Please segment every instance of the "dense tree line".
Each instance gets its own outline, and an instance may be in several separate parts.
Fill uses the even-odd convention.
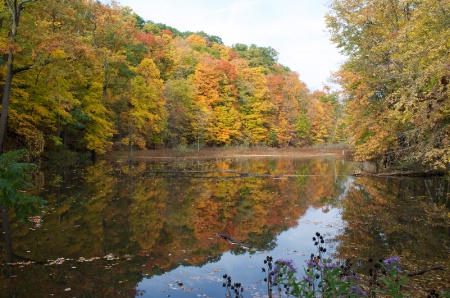
[[[341,141],[343,137],[340,105],[335,94],[327,90],[310,92],[297,74],[277,62],[277,53],[273,48],[239,44],[225,46],[219,37],[200,32],[181,32],[169,26],[144,20],[131,10],[114,2],[108,4],[87,0],[31,0],[13,1],[1,1],[1,29],[0,48],[4,54],[1,63],[2,70],[0,80],[3,86],[3,117],[7,122],[4,141],[5,150],[26,146],[35,156],[52,149],[89,150],[101,154],[116,148],[146,148],[186,146],[266,145],[279,147]]]
[[[336,79],[343,87],[348,126],[352,134],[351,142],[354,146],[357,159],[365,159],[382,158],[384,165],[396,164],[405,167],[422,164],[434,168],[442,168],[450,164],[450,96],[450,0],[422,0],[332,0],[326,23],[332,34],[332,39],[348,58],[336,75]]]

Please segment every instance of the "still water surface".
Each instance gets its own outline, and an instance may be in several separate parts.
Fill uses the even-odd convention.
[[[261,268],[266,257],[293,259],[300,268],[315,248],[311,239],[317,231],[324,235],[330,256],[337,258],[351,258],[361,265],[370,257],[400,256],[405,269],[412,272],[439,265],[447,270],[423,275],[415,279],[410,288],[422,290],[450,287],[449,180],[445,178],[409,178],[395,179],[351,176],[356,165],[348,161],[329,159],[255,158],[249,159],[190,160],[182,159],[128,163],[99,162],[93,165],[49,168],[39,174],[40,195],[48,200],[48,209],[40,224],[35,226],[18,223],[12,218],[13,266],[7,264],[4,242],[1,243],[1,297],[225,297],[226,293],[222,285],[224,273],[244,285],[244,297],[263,297],[268,293]],[[246,249],[217,237],[216,233],[227,235],[252,248]]]

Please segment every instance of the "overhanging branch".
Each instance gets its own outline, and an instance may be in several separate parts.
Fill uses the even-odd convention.
[[[14,75],[23,71],[29,70],[33,65],[28,65],[15,69],[13,69],[12,74]]]

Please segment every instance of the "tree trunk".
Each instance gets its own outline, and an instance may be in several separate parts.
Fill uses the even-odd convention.
[[[7,67],[6,76],[3,94],[2,103],[2,107],[0,119],[0,154],[4,153],[3,152],[3,148],[4,142],[6,136],[6,132],[7,118],[9,106],[11,91],[11,86],[13,74],[13,54],[12,49],[10,49],[8,55]]]
[[[15,1],[7,0],[6,3],[9,9],[11,15],[10,18],[11,23],[10,34],[9,38],[10,42],[8,53],[7,66],[5,82],[2,101],[2,110],[0,118],[0,154],[4,153],[3,152],[3,147],[6,135],[7,118],[10,100],[12,79],[14,74],[13,67],[14,54],[13,51],[13,46],[19,25],[21,11],[23,7],[24,3],[36,1],[34,0],[27,0]]]

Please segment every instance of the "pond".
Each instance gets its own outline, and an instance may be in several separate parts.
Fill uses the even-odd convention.
[[[222,286],[224,273],[244,286],[244,297],[267,297],[267,288],[262,271],[264,258],[269,255],[276,259],[291,259],[301,268],[315,248],[312,238],[317,231],[325,236],[325,244],[331,257],[338,259],[350,258],[360,265],[360,274],[364,274],[364,262],[371,257],[381,258],[395,255],[400,256],[403,270],[414,272],[437,266],[445,268],[413,277],[408,287],[421,293],[428,290],[449,287],[450,255],[449,201],[450,185],[448,178],[382,178],[352,176],[356,165],[346,160],[320,158],[310,159],[263,157],[257,158],[199,159],[173,159],[127,163],[100,161],[92,165],[52,167],[40,172],[36,179],[40,190],[38,194],[48,200],[48,209],[42,219],[36,218],[33,225],[20,223],[11,218],[13,257],[12,265],[6,258],[5,243],[0,244],[1,278],[0,297],[226,297],[226,291]],[[240,243],[233,244],[217,235],[225,235]]]

